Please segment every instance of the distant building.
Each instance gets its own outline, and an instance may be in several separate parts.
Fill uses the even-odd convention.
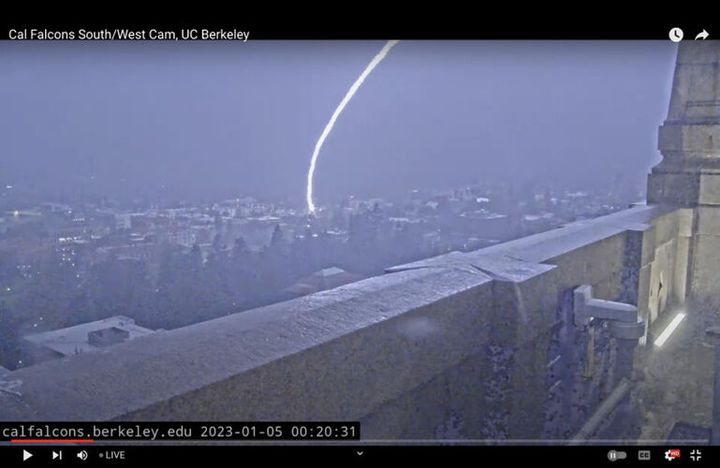
[[[109,346],[131,340],[154,333],[155,331],[136,325],[134,319],[123,316],[114,316],[109,318],[51,331],[31,334],[23,337],[24,344],[29,358],[33,362],[39,362],[89,352],[94,352]]]
[[[125,213],[121,214],[115,214],[115,228],[119,230],[127,230],[131,229],[132,225],[132,215],[129,213]]]
[[[293,285],[285,290],[293,296],[302,296],[321,291],[338,287],[342,285],[357,281],[364,278],[363,276],[351,273],[334,266],[317,271],[310,275],[302,278]]]
[[[186,247],[191,247],[195,244],[196,240],[195,235],[196,235],[195,231],[189,228],[174,228],[169,230],[165,233],[168,241],[173,244],[177,244]]]
[[[441,223],[444,228],[453,232],[466,234],[491,239],[502,239],[507,238],[513,234],[514,227],[511,219],[508,215],[478,210],[473,212],[464,212],[458,215],[452,214],[447,214],[441,218]]]
[[[44,213],[71,213],[72,209],[70,205],[60,203],[48,202],[43,202],[39,206],[40,211]]]

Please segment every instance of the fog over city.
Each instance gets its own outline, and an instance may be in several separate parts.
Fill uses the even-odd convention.
[[[660,159],[654,135],[667,110],[675,49],[664,42],[509,42],[401,41],[392,47],[381,41],[328,42],[252,41],[245,43],[106,42],[0,43],[0,275],[0,366],[14,369],[136,338],[315,293],[385,273],[387,268],[454,251],[467,252],[619,211],[643,199],[647,172]],[[338,119],[320,152],[314,177],[314,211],[306,207],[307,172],[315,144],[350,87],[374,61],[376,65]],[[383,49],[385,60],[371,61]]]
[[[382,45],[382,41],[250,41],[246,43],[106,42],[0,43],[0,95],[3,105],[0,114],[0,182],[43,198],[105,196],[118,199],[211,200],[249,195],[303,202],[305,175],[313,146],[329,117],[351,84]],[[351,195],[370,197],[395,196],[413,188],[434,189],[486,181],[531,181],[578,188],[600,187],[617,180],[642,191],[647,170],[659,159],[654,134],[667,109],[675,46],[667,41],[621,42],[586,42],[402,41],[372,74],[337,123],[319,158],[315,195],[320,205]]]

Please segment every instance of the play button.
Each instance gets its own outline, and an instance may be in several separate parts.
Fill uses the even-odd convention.
[[[27,450],[23,450],[23,461],[25,461],[32,457],[33,455],[29,452]]]

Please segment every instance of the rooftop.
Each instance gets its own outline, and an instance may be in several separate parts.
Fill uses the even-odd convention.
[[[89,342],[88,334],[102,330],[115,329],[129,333],[127,341],[154,333],[152,330],[136,325],[134,319],[123,316],[115,316],[108,318],[61,329],[27,335],[23,339],[37,346],[48,348],[62,355],[67,356],[99,350]]]

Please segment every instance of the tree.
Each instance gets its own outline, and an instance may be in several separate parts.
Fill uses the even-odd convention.
[[[234,242],[232,255],[235,257],[240,257],[244,255],[248,250],[246,242],[244,238],[241,236],[236,238]]]
[[[154,322],[153,305],[153,290],[148,276],[145,262],[137,259],[120,259],[116,257],[111,257],[92,266],[88,273],[88,278],[82,288],[84,297],[79,298],[79,302],[85,302],[86,308],[81,317],[82,322],[102,319],[117,315],[124,315],[135,319],[142,323],[150,323]]]
[[[21,357],[18,340],[18,335],[19,321],[4,301],[0,301],[0,365],[10,369],[15,369]]]
[[[259,265],[260,261],[257,254],[249,249],[243,237],[237,237],[232,250],[232,257],[229,259],[226,280],[228,291],[232,299],[233,307],[237,309],[242,309],[249,308],[257,303],[256,297],[262,292],[263,286],[260,277]]]
[[[214,237],[212,243],[212,247],[214,252],[217,253],[221,251],[223,247],[221,235],[218,232]]]
[[[163,249],[160,256],[157,286],[155,290],[155,307],[157,311],[156,315],[149,320],[155,327],[170,328],[178,327],[180,310],[185,306],[181,297],[183,285],[182,278],[184,267],[183,256],[180,246],[167,244]]]
[[[283,232],[279,224],[276,224],[273,230],[270,241],[269,245],[272,250],[280,248],[284,245],[285,241]]]
[[[198,244],[196,242],[192,247],[188,256],[188,265],[190,269],[194,276],[194,279],[197,279],[197,277],[200,273],[202,268],[203,263],[203,259],[202,252]]]
[[[20,279],[20,274],[18,269],[19,259],[16,252],[8,250],[0,251],[0,284],[10,283],[16,280]]]
[[[23,310],[23,323],[42,323],[43,328],[50,329],[62,328],[77,321],[77,312],[71,308],[71,302],[77,294],[79,281],[78,276],[78,265],[69,256],[69,252],[53,248],[37,263],[33,280],[28,282],[21,295],[18,296],[14,306],[15,310]]]

